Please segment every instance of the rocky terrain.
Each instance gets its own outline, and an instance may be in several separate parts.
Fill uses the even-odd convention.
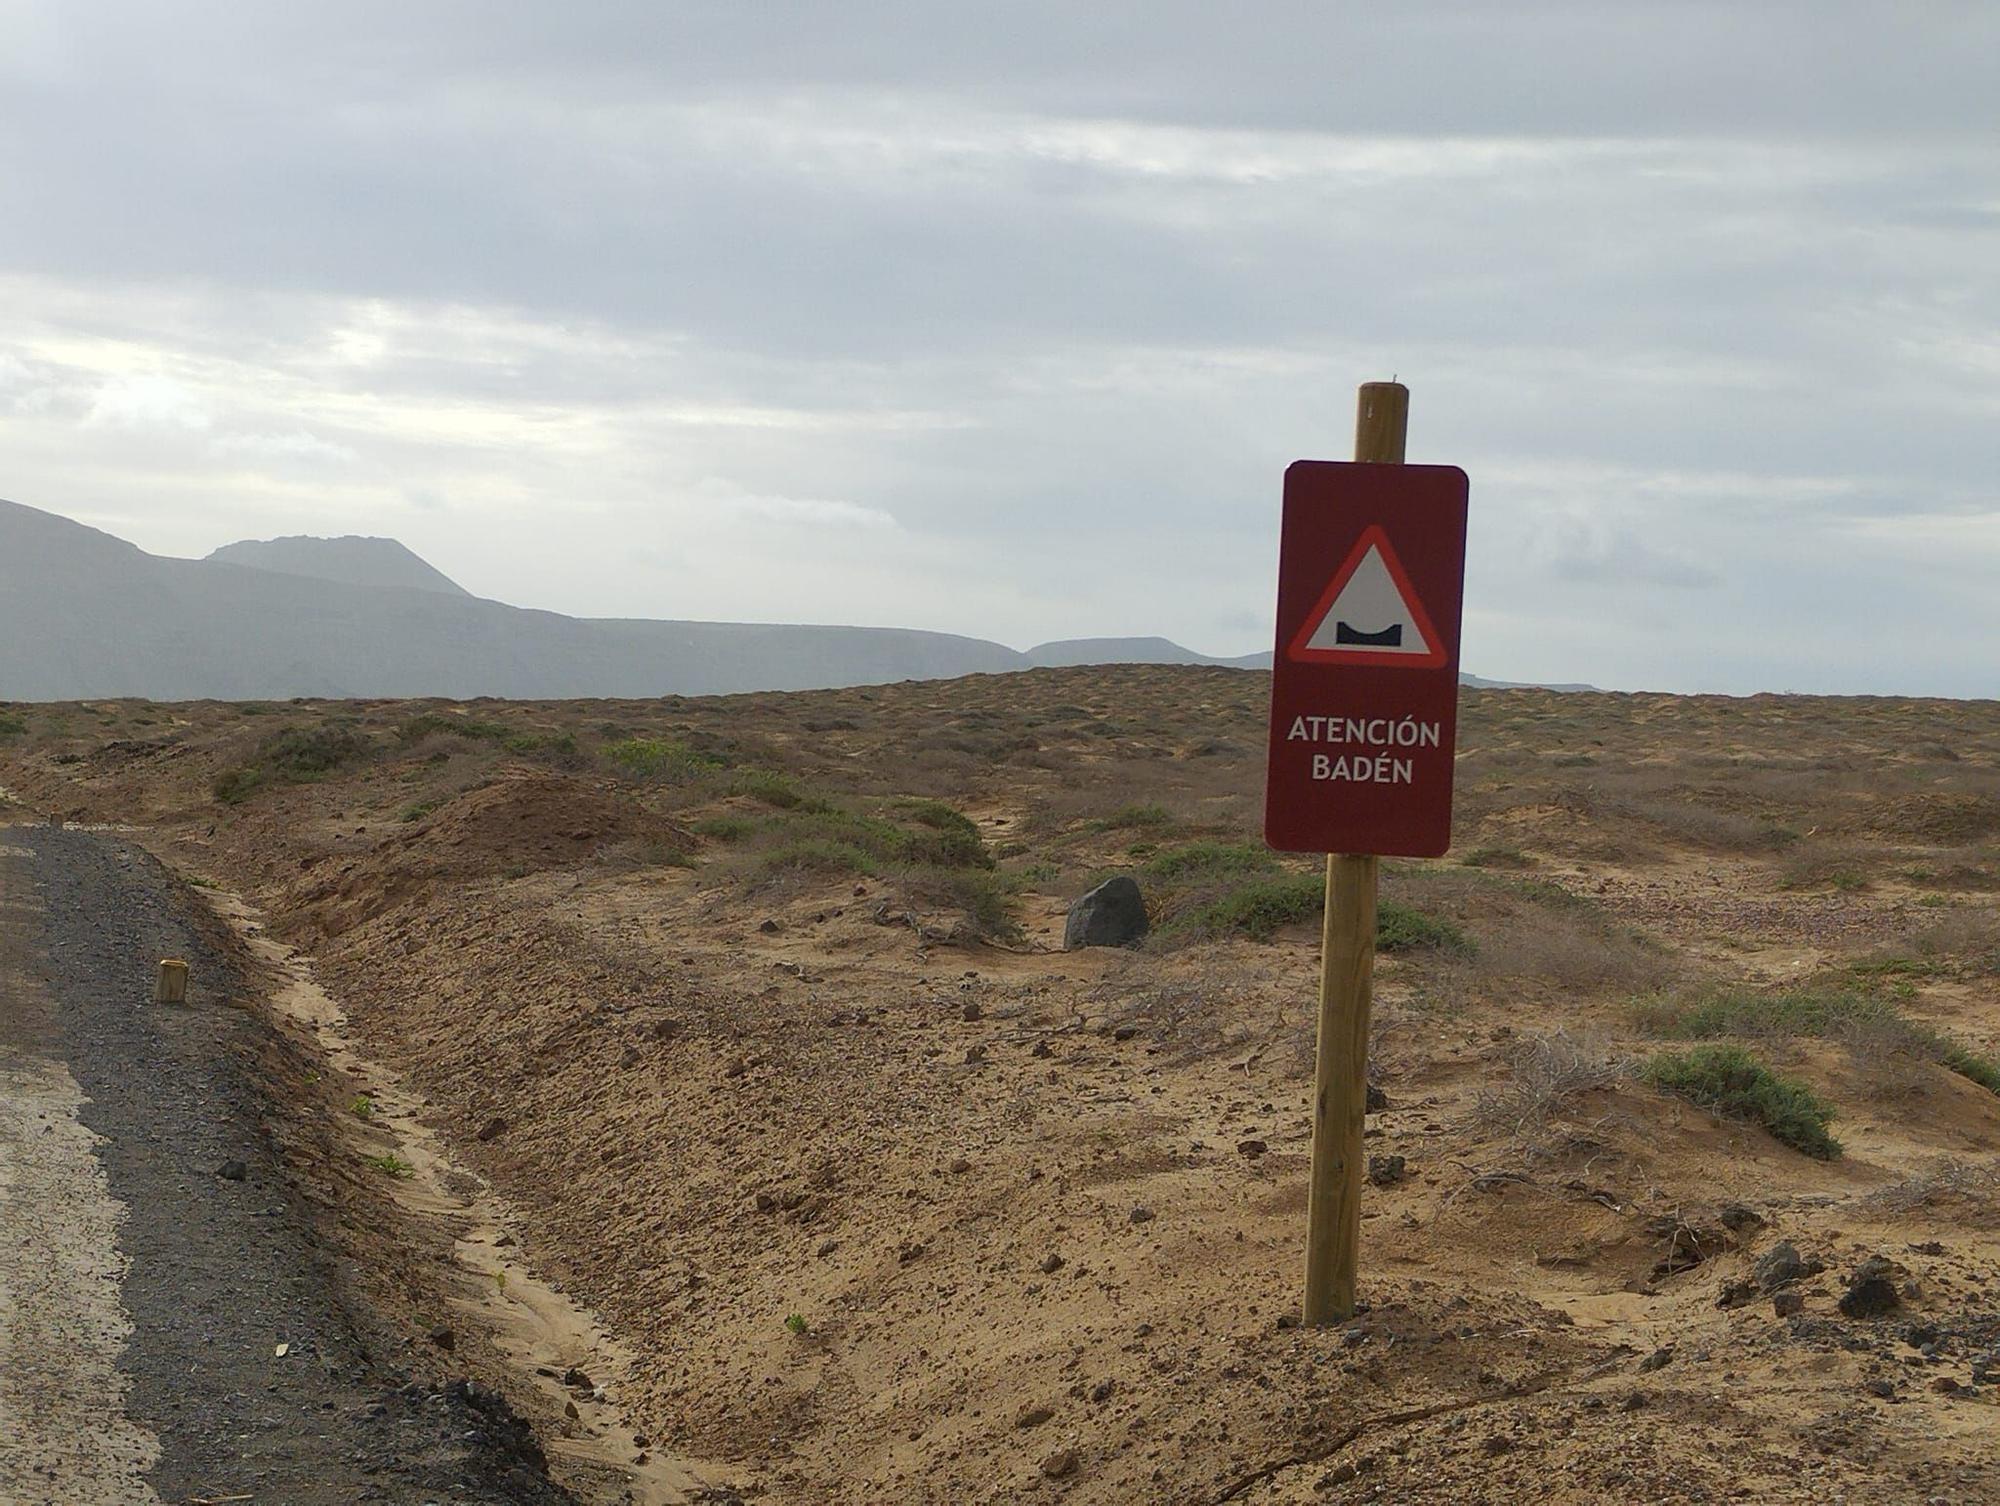
[[[590,1377],[647,1447],[722,1492],[773,1501],[1990,1501],[2000,1483],[2000,704],[1465,691],[1456,848],[1442,862],[1385,864],[1361,1315],[1330,1332],[1298,1327],[1318,875],[1257,842],[1266,677],[1234,669],[1062,668],[835,691],[639,701],[94,702],[0,707],[0,780],[29,811],[75,823],[119,822],[196,885],[242,895],[344,1008],[358,1051],[395,1073],[478,1197],[508,1210],[501,1238],[620,1341],[616,1371]],[[1139,883],[1151,931],[1135,948],[1060,949],[1070,901],[1114,874]],[[595,1425],[526,1399],[553,1453]],[[475,1365],[483,1342],[468,1319],[456,1343]]]

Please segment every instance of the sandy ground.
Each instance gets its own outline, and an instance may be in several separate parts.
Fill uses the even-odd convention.
[[[382,1063],[426,1135],[480,1183],[483,1224],[606,1336],[615,1418],[544,1416],[560,1447],[626,1447],[718,1488],[775,1501],[1704,1501],[1979,1501],[1999,1497],[2000,1098],[1917,1041],[2000,1047],[2000,708],[1984,704],[1467,695],[1455,860],[1389,866],[1384,894],[1466,937],[1382,957],[1368,1151],[1386,1159],[1364,1205],[1364,1313],[1328,1332],[1297,1328],[1316,944],[1310,922],[1281,921],[1267,940],[1199,920],[1215,904],[1304,869],[1254,866],[1262,676],[1133,668],[710,702],[65,709],[8,748],[0,778],[44,812],[133,823],[184,872],[245,894],[339,1004],[361,1075]],[[1631,1065],[1676,1045],[1647,1020],[1707,993],[1779,997],[1790,989],[1867,998],[1902,1033],[1746,1036],[1748,1047],[1831,1102],[1845,1154],[1821,1161],[1638,1080]],[[1114,870],[1146,885],[1159,932],[1136,951],[1058,949],[1068,899]],[[277,731],[345,728],[336,768],[217,786],[274,764]],[[970,818],[991,868],[910,858],[936,800]],[[1880,1312],[1842,1311],[1870,1259],[1888,1261]]]

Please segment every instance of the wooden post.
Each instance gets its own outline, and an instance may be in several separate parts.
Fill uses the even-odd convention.
[[[161,960],[158,967],[155,996],[155,1003],[165,1005],[184,1005],[186,1001],[190,967],[184,960],[170,958]]]
[[[1375,856],[1331,854],[1327,858],[1303,1319],[1308,1326],[1344,1321],[1354,1314],[1374,952],[1377,911],[1378,860]],[[1360,387],[1354,455],[1356,461],[1399,464],[1404,461],[1409,390],[1399,384],[1377,382]]]

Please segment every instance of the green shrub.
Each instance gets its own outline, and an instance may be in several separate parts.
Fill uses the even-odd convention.
[[[0,737],[8,737],[24,735],[28,730],[28,724],[23,718],[12,715],[0,715]]]
[[[628,774],[639,778],[683,782],[724,767],[724,761],[713,755],[697,751],[679,742],[652,738],[629,738],[604,745],[601,751],[607,760]]]
[[[265,773],[260,767],[244,766],[220,773],[211,784],[211,792],[218,801],[232,805],[241,803],[265,782]]]
[[[1377,905],[1376,950],[1388,953],[1427,949],[1466,953],[1474,949],[1471,941],[1460,928],[1450,922],[1394,902],[1382,901]]]
[[[1258,940],[1268,940],[1284,927],[1317,918],[1323,911],[1324,879],[1318,874],[1280,876],[1248,883],[1200,906],[1174,923],[1173,928],[1212,934],[1240,933]]]
[[[1458,860],[1464,866],[1480,868],[1521,869],[1533,866],[1533,859],[1518,850],[1503,847],[1485,846],[1470,850]]]
[[[903,808],[905,814],[923,830],[905,833],[902,839],[902,855],[907,861],[953,868],[993,868],[995,860],[987,849],[976,823],[949,805],[933,800],[911,802]]]
[[[1774,1074],[1739,1046],[1714,1044],[1698,1046],[1684,1053],[1662,1052],[1644,1064],[1640,1074],[1645,1081],[1720,1114],[1758,1124],[1779,1141],[1818,1159],[1832,1159],[1841,1153],[1840,1143],[1827,1131],[1836,1111],[1802,1082]]]
[[[417,822],[437,809],[439,804],[438,800],[428,800],[410,805],[402,811],[399,818],[402,823],[408,824]]]
[[[790,777],[778,771],[759,768],[746,768],[734,772],[729,783],[729,792],[754,799],[778,809],[828,810],[832,808],[826,800],[803,793]]]
[[[718,816],[698,820],[692,823],[690,829],[700,836],[725,843],[737,843],[751,835],[757,828],[757,823],[745,817],[733,816]]]
[[[1675,1039],[1713,1039],[1726,1036],[1832,1038],[1857,1046],[1899,1050],[1938,1064],[2000,1095],[2000,1062],[1974,1052],[1927,1025],[1904,1016],[1893,1002],[1877,995],[1836,991],[1795,990],[1768,994],[1716,991],[1687,1000],[1661,999],[1643,1001],[1637,1010],[1640,1026],[1652,1034]]]
[[[258,761],[280,777],[293,780],[312,780],[357,759],[368,751],[368,742],[352,727],[344,723],[330,723],[312,728],[286,728],[265,739],[259,746]]]
[[[771,872],[788,871],[873,875],[878,871],[876,860],[868,851],[853,843],[825,837],[809,837],[790,841],[765,853],[762,859],[764,869]]]
[[[1170,828],[1179,824],[1175,816],[1163,806],[1156,803],[1127,805],[1107,816],[1088,823],[1088,830],[1099,831],[1127,829],[1156,830]]]
[[[1277,860],[1270,850],[1259,845],[1202,841],[1179,846],[1153,855],[1145,865],[1146,871],[1155,877],[1166,880],[1198,879],[1267,872],[1277,867]]]

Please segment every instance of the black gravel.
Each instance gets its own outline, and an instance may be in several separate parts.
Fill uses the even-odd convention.
[[[219,1005],[214,994],[230,968],[203,940],[171,880],[146,853],[106,836],[50,829],[15,828],[7,840],[32,849],[44,907],[41,945],[53,1010],[37,1045],[63,1059],[89,1099],[82,1119],[97,1134],[111,1192],[127,1209],[120,1240],[130,1263],[122,1300],[137,1330],[121,1365],[130,1377],[129,1415],[158,1436],[163,1453],[150,1481],[165,1502],[249,1494],[252,1503],[501,1502],[553,1506],[573,1499],[548,1480],[539,1446],[499,1396],[463,1381],[431,1382],[396,1372],[370,1355],[366,1325],[336,1299],[331,1259],[293,1199],[261,1126],[254,1016]],[[161,956],[187,957],[196,980],[192,1008],[160,1008],[149,1002],[153,972]]]

